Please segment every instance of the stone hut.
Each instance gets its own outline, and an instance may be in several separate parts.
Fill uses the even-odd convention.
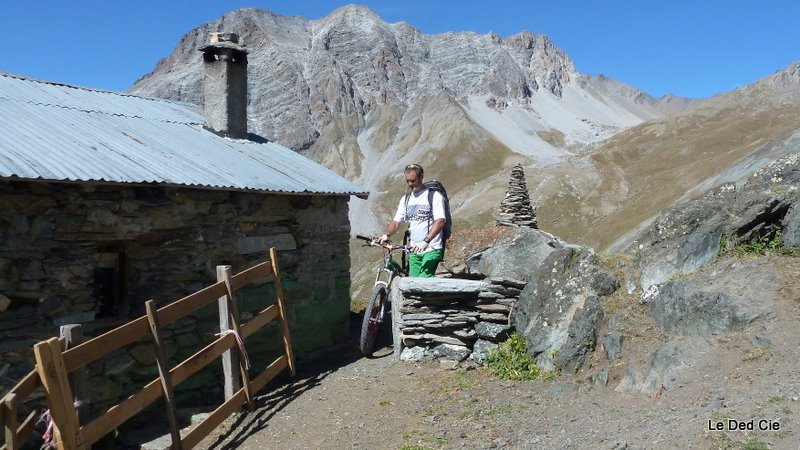
[[[0,116],[4,117],[0,141],[0,372],[3,376],[0,394],[33,367],[32,344],[58,334],[59,325],[79,323],[89,337],[141,315],[146,301],[153,298],[159,305],[174,301],[216,281],[215,266],[230,263],[235,273],[265,259],[269,247],[277,247],[295,354],[300,360],[348,342],[350,277],[348,201],[351,195],[366,197],[366,190],[287,148],[247,132],[247,54],[234,35],[219,34],[204,48],[206,121],[191,105],[32,79],[0,72]],[[94,398],[110,398],[125,394],[125,384],[136,378],[140,355],[133,351],[91,369],[94,376],[111,377],[112,384]],[[179,324],[169,335],[173,356],[219,327],[214,311],[205,317]],[[218,382],[200,377],[185,384],[196,394]],[[279,342],[249,342],[252,353],[280,348]],[[240,297],[242,315],[247,319],[249,297]]]

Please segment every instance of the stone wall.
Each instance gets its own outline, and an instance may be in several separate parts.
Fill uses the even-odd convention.
[[[32,345],[57,334],[61,324],[82,323],[86,334],[97,334],[144,313],[144,302],[152,298],[161,306],[216,282],[216,265],[231,264],[235,273],[265,259],[268,247],[277,247],[295,354],[301,360],[348,341],[349,303],[349,229],[347,197],[274,195],[179,188],[14,182],[0,182],[0,373],[0,395],[33,368]],[[90,366],[92,399],[95,404],[124,395],[157,375],[149,342],[140,342],[120,353]],[[165,331],[170,358],[179,361],[209,342],[218,328],[216,305],[202,309],[195,317],[181,320]],[[277,326],[270,327],[245,341],[254,362],[272,360],[281,349]],[[178,386],[178,398],[201,398],[219,389],[218,367]],[[272,300],[272,286],[262,286],[242,291],[239,297],[241,314],[245,320]]]
[[[475,280],[436,278],[400,278],[393,285],[390,295],[393,311],[393,332],[395,357],[402,360],[419,361],[436,359],[459,362],[469,359],[479,364],[484,363],[487,351],[506,339],[512,329],[510,318],[525,282],[504,278],[488,278],[484,280]]]

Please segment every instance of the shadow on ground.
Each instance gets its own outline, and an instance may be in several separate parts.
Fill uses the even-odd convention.
[[[350,339],[346,346],[334,349],[324,356],[307,361],[299,361],[296,375],[293,379],[287,372],[283,372],[263,389],[264,394],[255,396],[255,412],[238,415],[229,425],[228,432],[218,436],[216,440],[209,444],[209,449],[227,450],[237,448],[250,436],[262,430],[273,417],[302,394],[319,385],[322,380],[342,367],[350,364],[363,357],[358,348],[358,340],[360,336],[363,313],[351,313],[350,322]],[[391,357],[392,340],[390,327],[385,323],[381,330],[376,347],[377,351],[371,358]]]

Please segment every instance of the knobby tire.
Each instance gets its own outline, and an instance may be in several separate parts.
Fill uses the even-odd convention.
[[[373,354],[380,330],[382,319],[381,312],[387,301],[388,292],[385,286],[381,285],[377,285],[372,289],[364,314],[360,337],[360,349],[363,355],[370,356]]]

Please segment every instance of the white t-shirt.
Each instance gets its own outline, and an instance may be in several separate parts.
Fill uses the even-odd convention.
[[[435,190],[432,201],[432,211],[428,199],[429,189],[424,189],[418,193],[411,192],[408,198],[408,203],[406,207],[406,195],[401,197],[394,219],[397,223],[409,223],[411,245],[424,240],[429,230],[435,220],[440,219],[445,219],[444,200],[442,194]],[[425,252],[442,248],[442,234],[440,231],[430,242]]]

